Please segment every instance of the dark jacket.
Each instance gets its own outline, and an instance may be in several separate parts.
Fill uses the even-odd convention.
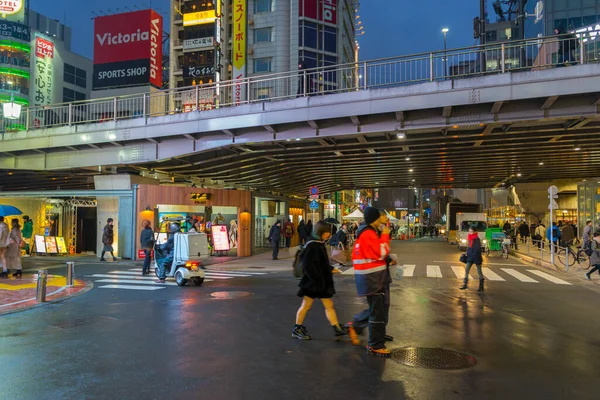
[[[140,243],[142,248],[145,249],[149,249],[153,247],[154,243],[154,234],[151,228],[150,227],[146,227],[146,228],[142,230],[140,237]]]
[[[478,237],[474,239],[468,244],[467,251],[467,261],[472,263],[478,265],[482,264],[483,260],[482,255],[481,241]]]
[[[108,224],[103,228],[102,243],[105,245],[112,245],[114,241],[114,233],[113,226],[109,224]]]
[[[268,239],[269,240],[273,242],[279,242],[281,238],[281,227],[276,224],[271,227]]]
[[[305,248],[301,256],[301,260],[303,267],[303,275],[299,284],[300,289],[298,293],[299,298],[306,296],[313,298],[330,298],[336,293],[333,280],[332,271],[333,267],[330,265],[325,244],[319,241],[311,241]]]
[[[530,234],[529,226],[526,224],[521,224],[519,227],[519,233],[521,237],[528,237]]]
[[[300,222],[297,229],[298,234],[300,238],[305,238],[309,236],[307,233],[306,226],[307,225],[303,222],[305,221],[300,221]]]

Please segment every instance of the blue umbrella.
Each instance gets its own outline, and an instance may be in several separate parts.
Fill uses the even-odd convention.
[[[23,214],[22,211],[17,208],[13,206],[7,205],[1,205],[0,203],[0,216],[4,216],[2,217],[8,216],[19,215]]]

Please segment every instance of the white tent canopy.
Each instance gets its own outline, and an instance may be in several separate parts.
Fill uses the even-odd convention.
[[[364,219],[364,216],[362,212],[358,209],[352,212],[352,213],[342,217],[343,220],[357,220],[359,221]]]
[[[385,211],[387,218],[388,218],[390,222],[394,223],[399,221],[396,217],[392,216],[387,210]]]

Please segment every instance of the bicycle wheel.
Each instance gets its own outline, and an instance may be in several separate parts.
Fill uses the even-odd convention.
[[[486,244],[485,251],[486,256],[488,256],[489,258],[490,252],[490,247],[487,245]]]
[[[562,249],[558,251],[557,255],[558,259],[563,266],[567,266],[567,262],[566,264],[567,258],[567,254],[565,249]],[[571,250],[570,252],[569,250],[569,264],[568,262],[569,267],[574,265],[576,257]]]
[[[579,250],[577,254],[577,260],[580,267],[585,270],[589,269],[591,265],[589,257],[583,250]]]

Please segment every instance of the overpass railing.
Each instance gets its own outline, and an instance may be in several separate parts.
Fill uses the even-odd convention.
[[[431,52],[295,71],[258,76],[141,94],[89,100],[35,107],[24,108],[19,119],[0,119],[0,132],[7,133],[6,138],[16,139],[24,136],[22,132],[53,127],[153,117],[270,101],[398,86],[528,70],[537,70],[595,62],[598,55],[596,32],[589,32],[571,36],[556,36]]]

